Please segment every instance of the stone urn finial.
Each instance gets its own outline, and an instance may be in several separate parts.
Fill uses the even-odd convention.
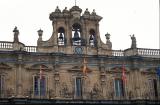
[[[39,36],[42,36],[43,34],[43,30],[40,29],[37,31]]]
[[[107,40],[111,39],[110,38],[110,34],[108,33],[106,34],[105,35]]]

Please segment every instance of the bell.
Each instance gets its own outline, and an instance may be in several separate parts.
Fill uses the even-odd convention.
[[[63,36],[61,32],[59,38],[61,40],[63,40]]]
[[[76,29],[74,35],[73,40],[76,41],[80,40],[80,38],[77,30]]]
[[[91,35],[89,40],[93,40],[93,35]]]

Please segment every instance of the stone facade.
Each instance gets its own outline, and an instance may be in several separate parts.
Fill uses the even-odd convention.
[[[91,99],[96,100],[139,99],[160,99],[160,82],[159,78],[157,74],[157,69],[160,64],[160,49],[149,49],[137,48],[136,42],[132,43],[132,47],[123,51],[119,50],[112,50],[112,44],[110,40],[110,36],[107,32],[106,37],[106,44],[103,43],[100,38],[99,27],[99,21],[103,18],[95,13],[95,9],[91,14],[87,8],[81,16],[82,9],[77,6],[73,6],[69,11],[66,7],[62,12],[58,7],[51,13],[49,17],[52,22],[53,28],[53,32],[51,38],[44,42],[42,38],[43,30],[39,30],[38,33],[39,37],[37,41],[37,46],[26,46],[19,41],[18,37],[19,31],[16,26],[14,30],[14,38],[13,42],[0,41],[0,46],[0,97],[3,98],[9,97],[26,98],[36,98],[59,99]],[[123,69],[125,73],[126,81],[122,80]]]

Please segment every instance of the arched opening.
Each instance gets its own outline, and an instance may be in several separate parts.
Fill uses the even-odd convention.
[[[76,23],[72,25],[72,44],[75,45],[81,45],[81,28],[80,24]]]
[[[92,28],[89,33],[89,45],[91,46],[95,46],[96,44],[96,39],[95,32]]]
[[[58,45],[64,45],[65,43],[65,31],[63,27],[60,27],[58,30]]]

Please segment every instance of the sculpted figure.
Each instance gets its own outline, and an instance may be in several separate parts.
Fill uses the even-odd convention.
[[[131,48],[137,48],[136,43],[136,39],[134,35],[134,33],[132,36],[130,35],[132,41]]]

